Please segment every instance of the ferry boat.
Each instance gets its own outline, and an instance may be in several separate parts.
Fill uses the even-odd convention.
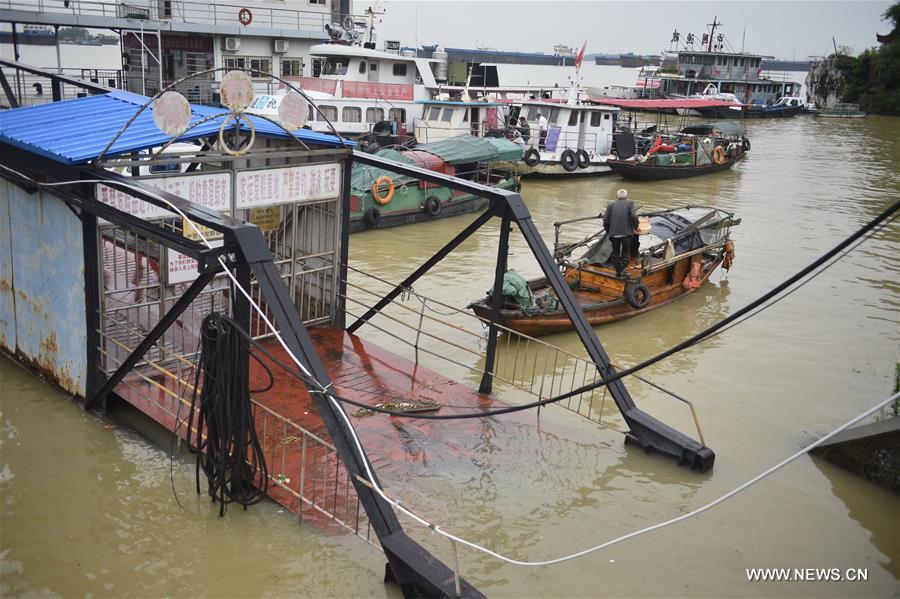
[[[839,103],[830,108],[819,109],[815,112],[815,116],[835,118],[862,118],[866,116],[865,112],[860,111],[858,104]]]
[[[710,85],[714,85],[718,92],[734,94],[743,104],[764,106],[773,104],[779,97],[798,95],[801,88],[799,83],[783,78],[777,80],[765,75],[761,67],[761,61],[775,57],[750,53],[732,51],[723,34],[716,34],[716,29],[723,24],[714,20],[708,33],[703,34],[702,43],[695,47],[692,34],[687,38],[690,42],[675,52],[677,57],[674,72],[667,69],[660,73],[660,93],[666,97],[688,97],[700,93]],[[672,40],[681,39],[676,32]]]
[[[595,175],[610,173],[610,169],[606,162],[611,156],[613,136],[619,108],[606,105],[595,105],[579,103],[555,103],[543,101],[525,101],[511,108],[508,122],[518,121],[521,116],[525,117],[529,125],[523,158],[522,174],[532,174],[552,176]],[[538,122],[538,113],[548,120],[548,131],[542,143]]]
[[[733,261],[734,247],[729,230],[740,223],[733,213],[710,207],[685,207],[641,215],[636,255],[631,258],[624,277],[617,276],[615,267],[610,261],[612,250],[610,241],[602,230],[574,243],[555,244],[554,255],[581,308],[591,325],[599,325],[643,314],[672,302],[698,289],[718,266],[729,270]],[[527,281],[514,271],[507,271],[504,281],[504,303],[497,321],[500,325],[529,336],[538,336],[569,330],[572,324],[544,278]],[[468,306],[485,321],[494,321],[490,295]],[[597,219],[603,220],[601,215],[555,223],[557,241],[563,225]],[[577,251],[583,252],[576,259],[571,256]]]

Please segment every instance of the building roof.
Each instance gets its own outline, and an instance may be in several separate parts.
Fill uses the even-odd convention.
[[[0,115],[0,141],[4,142],[67,164],[81,164],[95,159],[126,123],[149,98],[121,90],[103,94],[3,111]],[[162,146],[172,138],[158,129],[148,108],[137,117],[107,152],[110,157]],[[180,136],[177,141],[189,141],[218,134],[224,115],[204,122]],[[292,132],[301,140],[309,144],[341,146],[341,140],[334,136],[302,129]],[[260,118],[249,117],[259,136],[286,139],[290,138],[280,127]],[[205,118],[226,112],[226,109],[191,104],[193,125]],[[354,147],[356,142],[346,141],[347,146]]]

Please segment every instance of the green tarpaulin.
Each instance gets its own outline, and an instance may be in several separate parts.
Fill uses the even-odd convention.
[[[358,196],[361,193],[370,191],[376,180],[383,175],[390,177],[395,184],[401,184],[412,179],[381,168],[359,164],[354,164],[351,175],[351,191]],[[393,149],[387,148],[382,148],[373,155],[402,163],[409,164],[413,162],[402,154],[403,153]]]
[[[512,160],[521,160],[522,152],[518,145],[505,139],[495,138],[479,138],[466,134],[416,146],[415,150],[423,150],[438,156],[452,165],[511,160],[500,156],[513,156]]]

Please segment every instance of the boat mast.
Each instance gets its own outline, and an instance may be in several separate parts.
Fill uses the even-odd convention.
[[[717,22],[717,16],[714,16],[713,23],[707,25],[711,28],[708,41],[708,45],[707,52],[712,52],[713,41],[715,33],[715,29],[723,24],[721,22]]]

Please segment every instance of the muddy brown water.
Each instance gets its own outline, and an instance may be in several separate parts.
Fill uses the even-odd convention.
[[[435,443],[413,422],[397,427],[409,452],[402,462],[371,456],[386,486],[444,528],[521,560],[543,560],[572,552],[694,509],[750,478],[891,393],[900,340],[900,225],[894,222],[797,292],[741,326],[648,369],[645,375],[695,402],[707,442],[718,453],[714,470],[699,476],[666,459],[623,446],[620,435],[550,406],[527,425],[496,417],[452,445]],[[354,537],[303,526],[272,502],[229,512],[226,518],[193,492],[193,468],[184,455],[170,461],[166,435],[142,436],[121,425],[110,427],[4,359],[0,363],[2,441],[0,463],[0,591],[4,595],[181,596],[396,596],[396,590],[382,585],[383,556]],[[465,549],[460,552],[462,573],[489,597],[621,596],[897,596],[900,577],[900,498],[820,459],[804,457],[734,499],[694,519],[558,566],[529,568],[508,565]],[[564,181],[526,180],[522,194],[543,236],[552,244],[554,221],[600,212],[621,186],[645,209],[700,203],[734,211],[744,220],[733,232],[737,260],[727,277],[718,271],[701,290],[651,314],[595,329],[614,360],[630,365],[653,355],[741,307],[815,258],[900,196],[900,119],[833,120],[802,117],[789,120],[749,123],[752,154],[732,172],[674,182],[628,183],[613,177]],[[399,280],[472,220],[466,216],[352,236],[351,265],[387,279]],[[492,222],[414,287],[417,292],[462,308],[491,285],[498,229]],[[747,582],[746,568],[867,568],[866,582]],[[639,407],[692,435],[692,422],[682,405],[629,382]],[[510,265],[528,276],[539,272],[520,237],[512,234]],[[413,536],[449,563],[450,544],[404,520]],[[475,386],[478,374],[427,355],[422,363]],[[406,356],[407,345],[365,327],[361,333]],[[575,335],[568,333],[549,336],[548,341],[583,355]],[[500,395],[509,402],[528,401],[500,384]],[[467,366],[479,365],[477,357],[452,354]],[[184,510],[173,499],[172,480]]]

